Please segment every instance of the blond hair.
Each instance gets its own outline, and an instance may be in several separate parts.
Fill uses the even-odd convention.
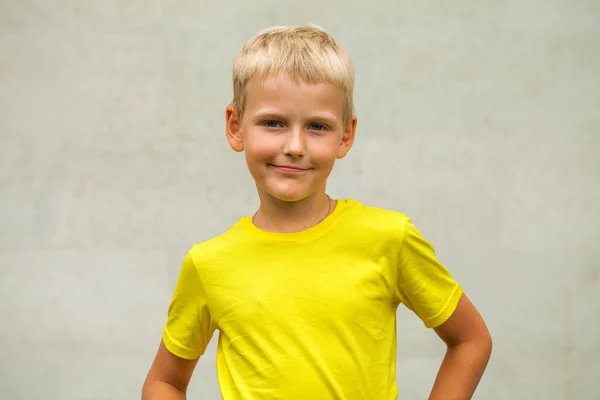
[[[233,69],[233,99],[232,104],[240,118],[245,110],[247,83],[254,78],[263,79],[280,74],[284,74],[296,82],[313,83],[329,83],[334,84],[342,90],[344,96],[343,115],[345,124],[354,113],[353,91],[354,87],[354,73],[352,63],[348,52],[328,33],[323,29],[315,25],[292,26],[280,26],[264,29],[245,43],[240,50],[235,59]]]

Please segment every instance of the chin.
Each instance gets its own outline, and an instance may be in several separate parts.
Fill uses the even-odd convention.
[[[281,201],[288,202],[295,202],[303,200],[310,196],[310,194],[303,195],[301,194],[279,193],[275,192],[275,193],[271,192],[270,195],[276,198]]]
[[[303,200],[311,196],[315,191],[305,189],[295,188],[294,189],[288,188],[284,189],[280,188],[270,188],[268,189],[263,189],[265,193],[281,201],[288,202],[295,202]]]

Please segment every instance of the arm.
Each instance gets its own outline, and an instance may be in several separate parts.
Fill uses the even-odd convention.
[[[198,360],[187,360],[176,356],[169,352],[162,341],[161,342],[157,354],[145,381],[142,390],[142,400],[185,400],[187,388]]]
[[[456,309],[452,315],[445,323],[434,329],[437,334],[447,344],[447,350],[433,387],[429,400],[468,400],[472,398],[486,367],[491,354],[492,342],[489,332],[482,318],[474,306],[464,294],[459,301]]]

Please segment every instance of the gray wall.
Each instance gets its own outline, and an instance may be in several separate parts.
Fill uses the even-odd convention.
[[[251,1],[35,1],[0,0],[0,398],[17,399],[135,399],[154,355],[181,260],[191,244],[217,234],[257,206],[254,188],[241,156],[230,151],[224,137],[224,108],[231,98],[230,63],[245,39],[268,25],[318,23],[332,32],[353,54],[357,75],[358,139],[351,155],[337,166],[330,183],[330,194],[407,212],[436,247],[442,261],[451,269],[486,318],[495,339],[495,353],[476,397],[480,399],[600,399],[600,293],[598,261],[600,254],[600,4],[597,0],[363,1]],[[399,310],[398,380],[403,399],[426,398],[445,347],[406,310]],[[216,339],[193,377],[190,398],[219,399],[214,363]]]

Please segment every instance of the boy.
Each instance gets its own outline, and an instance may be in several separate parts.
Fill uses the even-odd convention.
[[[219,330],[217,361],[219,383],[223,400],[312,399],[396,399],[396,310],[400,302],[410,309],[447,344],[447,351],[429,399],[470,399],[491,356],[491,340],[483,320],[447,270],[436,259],[434,250],[404,213],[366,206],[353,199],[335,200],[326,195],[326,182],[336,159],[344,158],[353,144],[357,122],[353,109],[354,74],[348,53],[327,33],[315,26],[269,28],[245,43],[236,58],[233,70],[234,100],[226,110],[226,138],[234,151],[244,152],[248,168],[256,184],[261,206],[253,216],[242,218],[225,233],[192,247],[184,258],[159,349],[143,388],[143,400],[185,399],[186,388],[196,364],[215,332]]]

